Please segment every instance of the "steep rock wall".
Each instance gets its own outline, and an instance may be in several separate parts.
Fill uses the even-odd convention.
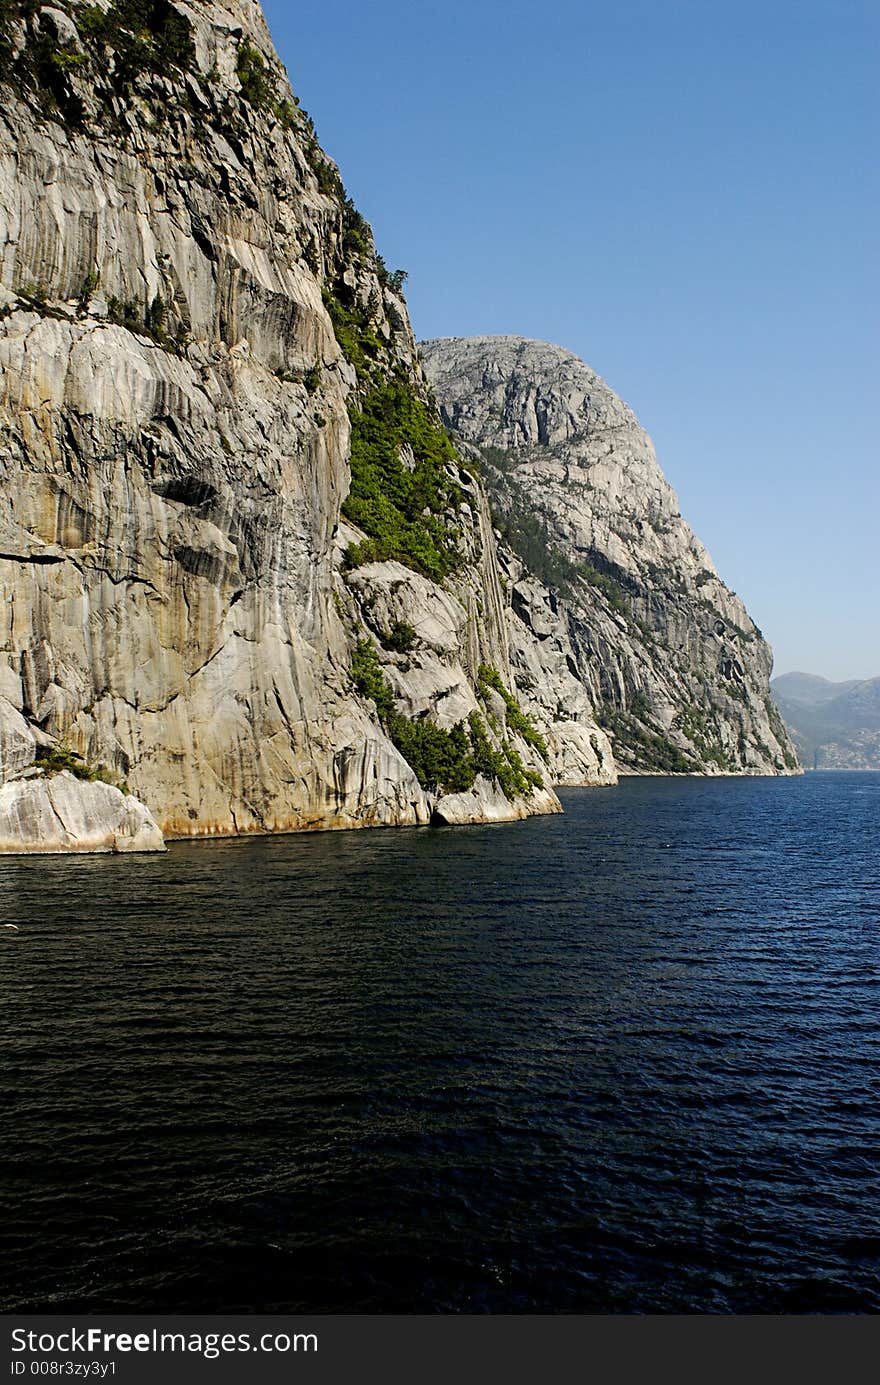
[[[383,562],[366,561],[372,521],[339,527],[349,490],[352,422],[379,388],[404,391],[417,449],[397,448],[406,466],[418,469],[426,393],[398,276],[389,273],[286,81],[257,4],[149,1],[149,27],[132,22],[129,5],[6,6],[0,99],[0,683],[12,739],[2,777],[20,773],[39,744],[63,746],[125,779],[171,836],[427,822],[454,785],[408,763],[399,746],[418,740],[399,716],[441,724],[442,689],[456,682],[463,707],[485,711],[476,682],[483,663],[510,679],[505,610],[490,524],[479,485],[447,458],[431,523],[456,556],[448,573],[418,579],[411,562],[392,577],[402,603],[449,604],[454,634],[442,648],[417,635],[407,660],[382,645]],[[496,753],[520,757],[504,814],[558,810],[543,758],[504,721],[486,731]],[[364,638],[393,684],[389,711],[351,673]],[[498,816],[498,780],[474,773],[470,813],[457,804],[455,820]]]
[[[619,768],[644,771],[771,774],[795,771],[795,751],[769,690],[773,654],[739,599],[723,584],[707,552],[680,515],[677,498],[660,470],[650,441],[632,412],[588,366],[563,348],[514,337],[431,340],[420,349],[449,429],[478,449],[496,517],[508,541],[501,549],[513,622],[514,672],[528,706],[542,697],[542,678],[532,668],[535,648],[550,646],[589,699],[612,739]],[[536,590],[534,572],[543,576],[543,593]]]

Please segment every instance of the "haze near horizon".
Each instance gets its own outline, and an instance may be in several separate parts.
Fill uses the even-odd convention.
[[[567,1],[540,12],[518,0],[411,7],[397,1],[292,11],[278,0],[266,0],[266,17],[293,84],[390,266],[408,270],[407,296],[417,337],[513,334],[554,342],[579,354],[628,402],[652,437],[682,511],[775,649],[775,674],[804,670],[838,681],[880,674],[877,448],[871,400],[877,363],[875,272],[878,182],[872,154],[877,132],[876,80],[880,10],[858,0],[811,0],[765,6],[746,0],[734,9],[630,0],[611,7]]]

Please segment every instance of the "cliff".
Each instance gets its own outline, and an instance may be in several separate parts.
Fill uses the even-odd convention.
[[[639,771],[773,774],[797,771],[795,750],[770,693],[771,651],[740,600],[723,584],[707,552],[682,518],[676,497],[657,464],[652,444],[632,412],[586,364],[560,347],[513,337],[447,338],[421,344],[422,358],[450,430],[478,450],[500,533],[502,562],[513,621],[514,672],[528,709],[543,705],[547,690],[532,663],[535,641],[575,675],[611,737],[619,768]],[[536,591],[535,577],[540,577],[550,600]]]
[[[21,780],[40,750],[72,756],[131,787],[170,836],[511,818],[559,809],[550,785],[561,763],[570,782],[612,782],[614,761],[587,697],[561,662],[559,699],[521,710],[514,684],[507,605],[483,485],[440,428],[418,360],[399,275],[389,271],[287,82],[257,4],[129,0],[87,6],[70,1],[49,7],[7,3],[0,8],[0,694],[0,718],[15,730],[0,743],[0,780]],[[516,628],[514,664],[541,666],[541,641]]]

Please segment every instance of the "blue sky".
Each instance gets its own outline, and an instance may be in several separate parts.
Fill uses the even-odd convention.
[[[390,266],[407,269],[410,313],[418,337],[509,332],[560,343],[583,357],[637,411],[688,519],[775,648],[777,674],[799,668],[838,678],[880,675],[880,490],[876,411],[878,351],[878,99],[880,7],[874,0],[624,0],[536,5],[513,0],[290,4],[265,0],[267,19],[294,86]]]

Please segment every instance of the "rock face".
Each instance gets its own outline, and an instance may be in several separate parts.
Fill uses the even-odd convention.
[[[80,781],[67,771],[50,777],[35,777],[0,785],[0,854],[31,854],[116,852],[120,853],[161,852],[165,850],[162,833],[149,812],[139,801],[104,783]]]
[[[772,688],[804,765],[814,770],[880,770],[880,678],[834,682],[813,675],[795,672],[773,679]]]
[[[723,585],[708,554],[682,518],[675,495],[658,466],[651,443],[631,411],[587,365],[560,347],[513,337],[432,340],[421,345],[423,361],[449,429],[479,450],[496,520],[504,536],[501,557],[512,621],[512,668],[527,708],[547,707],[548,689],[566,688],[562,701],[575,707],[577,695],[599,712],[621,770],[772,774],[797,771],[794,749],[768,688],[773,655],[739,599]],[[548,664],[559,676],[547,678]]]
[[[779,770],[791,751],[766,690],[770,652],[685,525],[633,415],[586,368],[562,351],[520,342],[432,344],[425,358],[461,447],[457,454],[443,430],[410,328],[400,274],[388,270],[285,78],[258,5],[247,0],[150,0],[144,5],[0,5],[0,771],[3,849],[116,849],[169,836],[510,820],[560,809],[551,785],[614,783],[613,740],[625,768]],[[130,786],[137,798],[57,772],[69,757]],[[509,541],[498,546],[482,471]],[[541,520],[525,532],[526,490]]]
[[[390,274],[288,85],[256,3],[153,0],[149,30],[136,26],[130,7],[4,5],[0,16],[0,736],[8,773],[20,772],[41,746],[62,745],[125,779],[169,836],[428,823],[436,808],[446,820],[481,820],[558,809],[550,784],[557,761],[583,782],[614,780],[613,761],[587,700],[529,699],[548,744],[542,753],[504,702],[489,715],[480,667],[490,667],[513,692],[514,665],[538,677],[546,654],[517,624],[512,644],[488,508],[480,484],[455,458],[435,422],[396,274]],[[31,791],[38,816],[64,788],[55,780]]]

